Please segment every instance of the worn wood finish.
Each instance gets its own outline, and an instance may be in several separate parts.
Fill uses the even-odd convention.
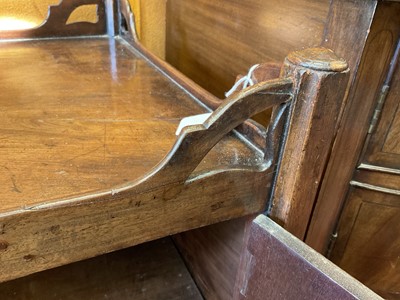
[[[400,236],[400,196],[370,190],[365,188],[357,187],[353,187],[350,191],[347,204],[342,215],[338,233],[339,237],[331,257],[333,261],[346,271],[379,294],[387,299],[398,299],[398,293],[400,289],[400,269],[398,254],[400,250],[400,241],[398,237]]]
[[[133,247],[80,262],[42,272],[12,281],[0,284],[0,294],[2,300],[45,299],[49,300],[56,299],[139,299],[153,300],[164,299],[194,299],[198,300],[203,299],[177,251],[170,239],[166,238]]]
[[[286,51],[295,50],[302,47],[321,45],[332,49],[349,63],[352,83],[354,71],[357,70],[375,7],[377,1],[335,1],[291,1],[282,3],[274,1],[249,1],[242,3],[235,1],[214,1],[210,4],[206,1],[169,1],[167,8],[167,60],[191,78],[220,97],[232,86],[236,74],[245,73],[249,66],[260,61],[280,61]],[[319,228],[326,229],[327,220],[333,210],[328,209],[317,215],[317,225],[313,227],[313,233],[307,243],[313,243],[314,248],[319,243],[325,244],[332,232],[325,232],[325,235],[319,235]],[[226,281],[223,276],[214,282],[209,282],[206,286],[222,286]],[[213,277],[213,273],[203,268],[202,283]],[[325,202],[326,195],[318,200],[329,206],[335,205],[337,199],[331,198]],[[190,244],[190,234],[185,234],[186,244]],[[199,266],[206,266],[207,262],[193,262]],[[192,261],[198,260],[196,255],[190,255]],[[299,209],[298,213],[301,217],[303,211]],[[331,223],[335,223],[337,219],[330,219]],[[237,229],[234,225],[232,231]],[[294,213],[293,218],[298,218]],[[219,232],[216,228],[215,235]],[[209,233],[213,229],[207,229]]]
[[[260,172],[220,172],[214,175],[197,179],[184,185],[169,184],[156,189],[138,192],[128,191],[112,195],[112,192],[102,195],[95,194],[91,197],[84,197],[71,201],[66,201],[22,209],[1,217],[1,265],[0,281],[9,280],[54,267],[145,242],[164,236],[260,211],[265,207],[265,198],[270,186],[265,183],[271,180],[271,175]],[[242,181],[251,183],[243,187]],[[193,195],[198,195],[195,200]]]
[[[44,22],[44,23],[35,28],[23,30],[0,31],[0,39],[27,38],[50,37],[78,36],[87,35],[99,35],[107,33],[106,7],[105,0],[63,0],[58,5],[49,7],[49,12],[48,17]],[[97,11],[98,19],[96,23],[82,22],[67,24],[67,21],[69,17],[74,10],[83,5],[97,5]]]
[[[279,146],[279,137],[273,132],[281,117],[277,115],[269,133],[271,149],[263,154],[231,135],[234,144],[242,144],[249,152],[244,156],[245,164],[238,161],[239,148],[228,150],[225,138],[215,149],[216,144],[246,119],[266,109],[289,101],[292,97],[292,79],[284,78],[260,83],[233,95],[220,105],[204,123],[185,127],[174,143],[174,131],[180,117],[202,110],[187,91],[180,88],[142,58],[122,39],[93,38],[85,41],[86,48],[81,49],[81,39],[31,41],[2,44],[2,69],[7,72],[1,99],[5,107],[2,130],[8,142],[4,148],[3,180],[10,187],[3,196],[6,200],[1,212],[2,240],[1,280],[6,280],[143,242],[162,236],[259,211],[264,208],[272,177],[272,164]],[[217,165],[207,155],[213,148],[217,151]],[[35,86],[27,84],[21,89],[19,84],[26,76]],[[234,152],[235,161],[227,161],[221,157]],[[245,189],[238,183],[242,181],[251,182]],[[192,201],[193,195],[201,195],[197,201]],[[114,175],[114,182],[108,179],[109,174]],[[33,156],[40,161],[31,162]],[[160,219],[159,210],[164,213]]]
[[[351,178],[362,150],[374,108],[377,101],[377,97],[396,44],[396,38],[399,34],[400,30],[398,23],[398,17],[400,13],[400,7],[399,3],[380,2],[375,12],[375,1],[358,1],[363,9],[352,9],[347,17],[364,21],[359,24],[363,33],[368,33],[369,23],[373,22],[365,44],[360,43],[358,52],[362,57],[361,61],[352,68],[355,75],[351,88],[349,92],[345,109],[325,175],[317,201],[307,235],[306,242],[320,252],[326,253],[333,232],[346,196]],[[352,1],[336,1],[340,7],[344,2],[351,6],[357,3]],[[356,45],[350,44],[342,46],[356,49]],[[359,39],[358,31],[354,30],[354,35]],[[336,24],[341,24],[346,21],[337,21]],[[346,19],[346,15],[341,16]]]
[[[85,42],[87,48],[82,48],[82,40],[47,41],[23,43],[4,43],[0,46],[1,67],[3,74],[0,85],[3,92],[0,96],[2,109],[0,113],[2,122],[0,133],[2,138],[0,180],[4,188],[2,192],[2,211],[33,205],[49,200],[112,187],[138,178],[155,166],[169,151],[176,139],[175,131],[180,119],[188,115],[206,111],[155,69],[148,65],[144,60],[124,46],[124,42],[109,43],[108,39],[91,39]],[[228,135],[208,156],[199,166],[199,170],[216,169],[235,165],[252,166],[263,158],[232,135]],[[158,87],[158,91],[153,91],[154,86]],[[39,178],[46,178],[45,183]]]
[[[399,234],[400,227],[399,216],[400,194],[400,175],[398,147],[399,138],[397,125],[400,87],[399,65],[400,43],[399,36],[392,36],[390,31],[386,31],[386,42],[393,51],[386,65],[390,65],[382,76],[379,92],[375,97],[377,106],[371,119],[374,126],[368,126],[368,134],[365,140],[363,152],[358,160],[359,164],[350,182],[351,186],[340,221],[333,250],[333,260],[364,283],[387,299],[397,299],[400,291],[399,279],[398,256],[400,244]],[[400,28],[398,23],[395,33],[399,34]],[[400,12],[400,7],[398,3],[396,12]],[[383,52],[383,58],[387,58],[387,53]],[[386,6],[392,9],[396,6]],[[389,19],[385,22],[394,21]]]
[[[354,181],[371,185],[376,186],[382,187],[384,189],[396,190],[400,190],[400,170],[396,169],[389,169],[392,170],[397,171],[397,174],[390,173],[380,170],[382,169],[374,170],[364,170],[358,168],[353,176],[352,181]]]
[[[216,224],[175,235],[174,239],[177,244],[203,293],[208,299],[232,299],[233,295],[233,290],[239,262],[239,258],[242,246],[246,220],[250,220],[253,217],[244,217]],[[254,71],[252,79],[255,83],[279,77],[281,67],[279,64],[265,63]],[[273,140],[267,137],[266,131],[262,136],[264,140],[259,140],[258,144],[264,144],[263,148],[267,148],[266,142]],[[278,160],[278,153],[273,153],[274,161]],[[282,130],[275,130],[276,134],[282,133]],[[280,149],[274,146],[275,150]],[[238,91],[243,87],[238,87]],[[247,130],[252,129],[247,126]],[[243,76],[239,75],[238,79]]]
[[[348,79],[348,72],[346,62],[334,55],[332,51],[321,49],[312,49],[293,53],[286,59],[283,73],[294,73],[298,91],[295,97],[291,117],[291,125],[288,131],[279,170],[277,174],[272,200],[271,217],[283,225],[285,229],[301,239],[305,237],[308,221],[311,216],[315,198],[317,194],[319,185],[323,175],[334,136],[338,116]]]
[[[284,224],[288,228],[299,235],[304,236],[308,219],[310,218],[314,199],[332,141],[337,118],[348,77],[347,63],[335,56],[331,50],[316,48],[292,53],[287,59],[285,67],[282,71],[282,76],[294,76],[296,85],[293,104],[291,108],[291,118],[279,171],[275,181],[275,188],[272,197],[273,206],[271,212],[272,216]],[[180,242],[183,253],[188,252],[186,256],[190,258],[189,263],[199,274],[201,288],[211,295],[220,293],[212,287],[219,286],[224,286],[223,299],[229,299],[229,292],[234,287],[230,285],[230,276],[212,272],[212,268],[207,268],[207,261],[216,261],[221,254],[213,254],[207,258],[203,255],[197,255],[203,251],[199,246],[195,249],[188,246],[193,239],[190,233],[180,238],[187,240]],[[236,251],[235,249],[225,250],[223,260],[229,260],[227,253]],[[210,237],[213,233],[212,228],[206,235]],[[304,182],[312,182],[314,185],[304,185]],[[238,243],[231,243],[231,247],[237,247]],[[320,115],[331,117],[320,119]],[[235,260],[231,259],[230,263],[235,264]],[[207,249],[207,242],[203,249]],[[286,200],[289,196],[291,201]],[[244,228],[240,227],[242,233]],[[217,231],[216,235],[221,236]]]
[[[260,215],[253,222],[247,235],[246,250],[242,253],[241,262],[241,270],[235,291],[235,299],[250,299],[254,300],[261,299],[382,299],[342,270],[296,238],[264,215]]]

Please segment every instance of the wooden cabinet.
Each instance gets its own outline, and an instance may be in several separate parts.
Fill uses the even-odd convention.
[[[398,38],[387,70],[384,74],[380,92],[376,96],[376,106],[365,143],[364,150],[352,179],[337,233],[337,240],[333,250],[332,260],[355,277],[388,299],[397,299],[400,288],[400,263],[399,259],[400,247],[400,112],[400,65],[399,61],[400,41]]]
[[[374,90],[354,96],[369,73],[369,61],[377,52],[392,53],[391,42],[381,49],[382,42],[371,37],[370,28],[373,17],[381,21],[385,29],[396,28],[395,21],[384,22],[385,14],[396,16],[398,5],[384,2],[381,6],[388,7],[380,17],[374,17],[377,1],[253,1],[244,5],[239,1],[169,1],[167,5],[166,55],[169,62],[217,95],[221,95],[238,78],[249,78],[255,84],[242,92],[240,86],[233,96],[221,99],[211,94],[156,57],[141,45],[135,33],[134,18],[127,1],[71,0],[51,9],[47,23],[35,30],[1,32],[4,38],[26,38],[22,40],[4,42],[0,50],[2,70],[11,76],[3,82],[1,99],[7,108],[2,119],[11,137],[20,137],[10,142],[9,135],[4,138],[4,163],[12,165],[12,173],[7,165],[0,174],[9,187],[3,196],[7,199],[0,215],[0,252],[1,280],[9,280],[181,232],[173,238],[185,261],[163,258],[159,264],[168,266],[157,274],[149,265],[149,271],[168,292],[176,286],[180,297],[200,297],[185,266],[187,265],[206,299],[231,299],[236,278],[243,273],[239,266],[250,224],[255,214],[266,213],[303,241],[326,244],[338,208],[329,215],[327,225],[313,237],[312,232],[326,215],[317,213],[326,201],[320,198],[325,175],[332,169],[330,158],[341,115],[347,121],[355,100],[373,94]],[[87,273],[78,267],[88,265],[86,261],[53,271],[48,271],[3,286],[3,292],[11,295],[33,282],[41,290],[48,275],[63,278],[68,273],[90,278],[91,262]],[[66,24],[64,18],[77,7],[86,4],[97,5],[98,23]],[[396,126],[385,134],[385,158],[378,155],[381,151],[367,149],[366,153],[375,159],[389,161],[396,153]],[[176,137],[174,131],[180,119],[188,114],[211,111],[206,120],[189,126]],[[114,273],[110,289],[143,274],[124,271]],[[38,168],[22,158],[35,156],[49,161]],[[95,260],[107,270],[116,258],[112,255]],[[262,63],[254,74],[236,77],[254,63]],[[91,286],[106,278],[104,272],[81,288],[90,292]],[[170,241],[159,246],[176,258]],[[143,251],[162,257],[155,242],[155,250],[144,246]],[[36,79],[20,86],[19,75]],[[384,57],[373,62],[374,67],[388,65]],[[266,127],[248,119],[257,113]],[[31,188],[29,195],[19,185],[18,178]],[[377,89],[382,76],[374,74],[372,82]],[[183,281],[168,281],[168,276],[183,275]],[[144,292],[136,287],[122,284],[133,293]],[[367,212],[361,220],[353,219],[354,224],[362,224],[368,216]],[[151,264],[145,254],[139,265]],[[36,178],[45,178],[52,185],[44,185]],[[82,48],[83,38],[74,35],[90,35]],[[397,213],[385,211],[381,214],[388,218]],[[370,98],[365,110],[370,111],[373,102]],[[333,48],[342,58],[323,47]],[[48,143],[55,136],[57,143]],[[70,169],[58,170],[59,165]],[[297,49],[283,61],[283,57]],[[67,289],[81,289],[73,285]]]

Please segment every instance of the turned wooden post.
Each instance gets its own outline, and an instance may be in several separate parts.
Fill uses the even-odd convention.
[[[337,121],[344,96],[345,90],[348,80],[348,69],[347,64],[344,60],[339,58],[330,50],[323,48],[314,48],[291,53],[286,59],[282,72],[282,77],[293,76],[295,83],[293,104],[291,108],[286,140],[282,152],[281,160],[275,180],[275,187],[272,193],[271,206],[269,212],[270,216],[287,230],[299,238],[304,238],[315,201],[333,142],[335,136]]]

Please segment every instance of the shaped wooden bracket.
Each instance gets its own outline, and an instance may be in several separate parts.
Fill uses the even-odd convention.
[[[278,106],[291,100],[292,98],[293,81],[289,78],[278,79],[262,82],[234,94],[226,99],[210,116],[205,122],[201,124],[184,127],[171,151],[167,155],[162,162],[143,178],[139,180],[142,188],[150,189],[161,185],[165,185],[173,183],[179,183],[183,184],[206,155],[224,136],[246,120],[252,116],[268,108]],[[265,165],[257,167],[264,168],[271,166],[274,155],[272,149],[271,152],[266,158]],[[273,131],[277,126],[277,122],[273,122],[271,129],[271,137],[274,136]],[[279,120],[282,113],[278,112],[276,120]],[[278,143],[274,137],[274,144]]]

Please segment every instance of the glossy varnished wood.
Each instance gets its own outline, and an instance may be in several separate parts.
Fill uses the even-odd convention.
[[[348,71],[346,62],[335,55],[332,51],[321,48],[315,48],[292,53],[288,57],[281,73],[283,77],[292,76],[295,82],[294,101],[290,107],[291,115],[287,133],[282,134],[286,137],[277,175],[275,178],[270,210],[272,217],[282,223],[284,227],[302,237],[306,233],[307,222],[311,215],[315,196],[318,190],[318,184],[322,176],[330,147],[333,140],[338,115],[347,82]],[[183,247],[182,252],[189,258],[189,262],[199,275],[199,285],[209,295],[216,295],[223,299],[228,299],[232,296],[231,274],[227,275],[222,272],[213,272],[210,261],[225,261],[233,265],[232,270],[237,270],[235,256],[230,254],[240,251],[240,240],[234,241],[220,237],[221,241],[225,241],[227,246],[218,252],[209,251],[214,248],[203,235],[201,239],[205,246],[193,248],[190,241],[202,231],[206,237],[222,236],[217,227],[214,229],[202,229],[179,237],[179,245]],[[243,233],[243,225],[231,222],[228,226],[237,231],[238,237]],[[215,289],[216,286],[224,286],[222,291]],[[210,253],[209,257],[203,254]]]
[[[91,259],[46,271],[8,282],[0,284],[0,299],[7,300],[46,299],[48,300],[65,299],[113,299],[117,300],[124,299],[173,299],[177,300],[188,299],[203,299],[171,240],[166,238]]]
[[[166,51],[168,61],[197,82],[220,97],[231,87],[238,73],[244,74],[252,64],[267,61],[281,61],[285,51],[295,50],[308,46],[322,45],[333,50],[341,57],[345,58],[349,65],[350,79],[351,84],[359,64],[370,25],[375,9],[376,1],[339,1],[287,1],[283,3],[274,1],[214,1],[210,3],[206,1],[169,1],[167,8],[167,38]],[[337,198],[330,197],[331,193],[317,199],[328,207],[322,207],[316,217],[317,221],[312,224],[312,232],[308,237],[308,242],[321,251],[320,245],[326,245],[331,233],[328,228],[337,221],[337,211],[333,208],[338,202]],[[199,263],[197,255],[191,255],[189,261],[200,268],[203,273],[199,282],[205,286],[204,290],[209,291],[211,286],[222,286],[229,291],[225,284],[229,281],[230,275],[222,275],[216,279],[215,273],[202,266],[207,266],[206,259]],[[291,219],[304,221],[302,232],[306,229],[309,222],[305,217],[300,203],[300,210],[293,209]],[[344,167],[338,163],[337,168],[330,173],[333,182],[337,182],[337,175]],[[226,252],[211,260],[224,259],[237,250],[227,248]],[[221,232],[217,226],[213,232],[212,227],[206,230],[212,239]],[[224,236],[219,235],[228,245],[238,245],[234,242],[229,243]],[[190,233],[185,234],[186,244],[190,244]],[[202,229],[198,229],[193,235],[194,242]],[[196,254],[202,249],[213,248],[205,246],[196,248]],[[308,213],[313,212],[314,205],[309,205]],[[237,226],[232,225],[232,230],[238,230]],[[350,133],[346,126],[342,131]],[[202,239],[207,245],[207,236]],[[237,260],[231,260],[232,265]],[[262,117],[267,120],[268,115]],[[356,111],[352,115],[358,115]]]
[[[79,40],[46,41],[0,44],[1,70],[1,117],[2,123],[0,131],[2,143],[0,159],[1,163],[0,178],[3,186],[1,212],[21,208],[53,199],[111,187],[138,178],[155,166],[168,153],[176,138],[175,131],[181,118],[206,111],[184,92],[137,55],[133,53],[120,42],[115,43],[106,39],[90,39],[85,41]],[[208,168],[227,166],[234,161],[250,165],[261,158],[243,143],[231,136],[221,143],[221,148],[209,156],[201,165]],[[83,41],[87,47],[82,47]]]
[[[272,299],[376,299],[382,299],[342,270],[289,233],[264,215],[260,215],[253,221],[246,236],[246,247],[241,256],[240,273],[235,290],[235,299],[247,299],[251,300]]]
[[[279,148],[279,136],[273,133],[274,123],[269,134],[270,150],[265,155],[229,133],[248,118],[265,109],[290,101],[293,82],[289,77],[258,84],[227,99],[211,115],[204,123],[185,127],[179,136],[175,137],[174,132],[181,117],[205,110],[187,91],[181,88],[139,55],[134,48],[120,39],[93,38],[87,40],[77,39],[29,41],[3,44],[3,69],[9,72],[2,96],[6,109],[4,119],[7,146],[3,149],[8,163],[17,163],[11,167],[6,166],[3,180],[9,183],[9,189],[1,215],[2,269],[0,280],[10,279],[140,243],[170,234],[263,210],[272,179],[272,163]],[[246,162],[240,163],[239,148],[226,149],[229,136],[249,151],[243,158]],[[22,79],[27,79],[36,83],[17,88]],[[52,177],[54,181],[46,194],[41,191]],[[79,183],[74,185],[58,176],[68,176]],[[233,162],[222,158],[229,152],[233,155]],[[75,169],[60,169],[59,162]],[[22,187],[24,180],[28,182],[26,195]],[[116,182],[106,178],[114,172]],[[242,180],[251,183],[244,188],[240,184]],[[40,168],[37,172],[37,161],[31,157],[38,159]],[[87,170],[80,178],[80,170]],[[17,176],[13,172],[21,168]],[[108,187],[100,187],[105,181]]]

